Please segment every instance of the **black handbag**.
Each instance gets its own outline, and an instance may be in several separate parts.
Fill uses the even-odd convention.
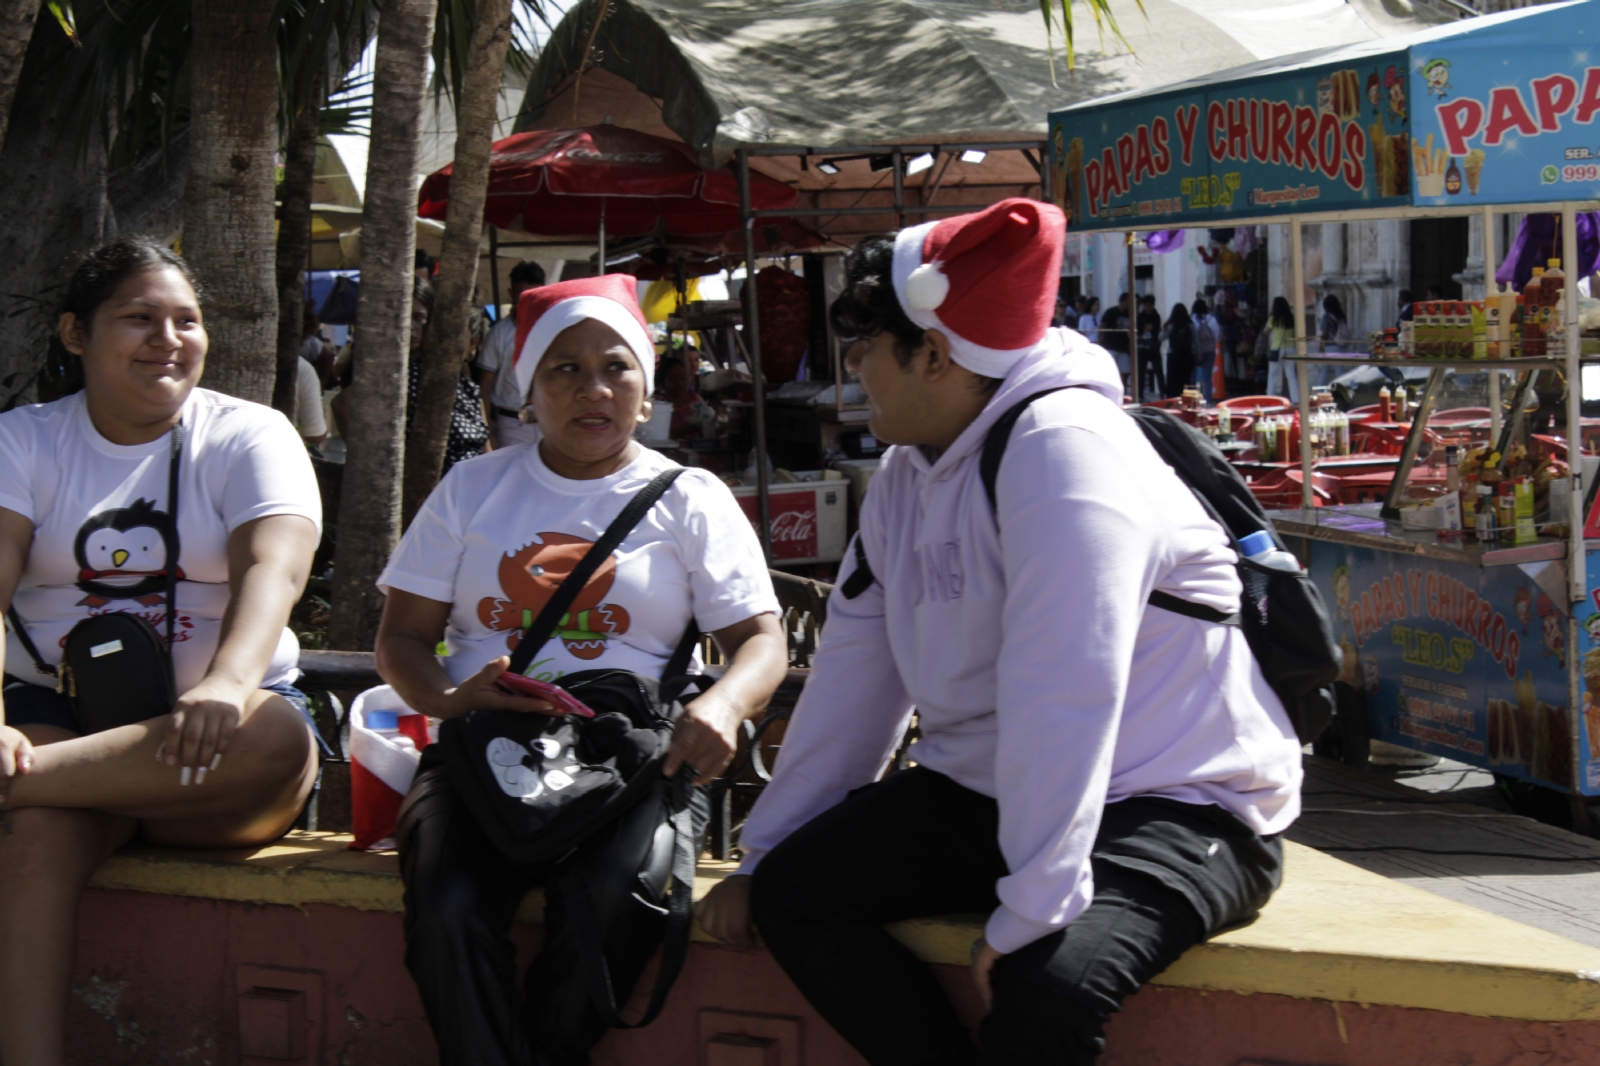
[[[538,1027],[547,1039],[571,1049],[582,1047],[593,1024],[629,1028],[646,1026],[657,1016],[687,954],[695,860],[710,809],[703,790],[692,787],[689,767],[669,780],[661,772],[675,720],[683,709],[675,698],[693,679],[684,677],[699,634],[692,620],[659,681],[626,670],[600,669],[567,674],[558,683],[596,712],[593,718],[483,710],[443,722],[438,736],[446,773],[479,827],[500,853],[518,865],[555,864],[547,912],[547,945],[568,945],[551,953],[577,961],[577,966],[529,983],[543,986],[546,1007],[563,1004]],[[513,654],[510,671],[522,675],[554,632],[590,578],[682,472],[680,467],[658,475],[627,504],[527,628]],[[639,1022],[623,1023],[618,1015],[618,999],[624,999],[660,936],[666,945],[649,1007]]]
[[[167,506],[173,540],[165,574],[165,638],[147,619],[130,612],[110,612],[85,618],[74,625],[64,640],[60,668],[45,663],[14,606],[8,612],[9,623],[40,673],[57,677],[57,691],[69,698],[79,725],[86,735],[171,714],[178,696],[171,654],[176,620],[175,596],[179,549],[178,531],[179,472],[183,433],[181,421],[171,432]]]

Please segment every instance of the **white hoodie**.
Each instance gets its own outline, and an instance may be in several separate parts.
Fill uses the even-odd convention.
[[[1221,806],[1264,835],[1282,832],[1299,813],[1300,745],[1280,702],[1266,684],[1239,627],[1206,623],[1144,604],[1153,589],[1232,613],[1241,591],[1227,537],[1121,410],[1122,382],[1109,355],[1071,330],[1056,329],[1016,366],[976,421],[932,464],[918,448],[890,448],[862,508],[860,536],[877,583],[852,601],[835,590],[813,671],[786,735],[775,773],[743,829],[744,874],[790,833],[881,774],[915,706],[923,733],[911,758],[1000,803],[1000,845],[1011,873],[996,884],[1001,905],[989,919],[985,937],[999,952],[1011,952],[1070,923],[1094,898],[1090,858],[1104,805],[1142,794]],[[997,483],[998,515],[989,508],[977,468],[990,425],[1015,402],[1042,389],[1078,385],[1034,402],[1013,429]],[[855,569],[849,554],[839,581]]]

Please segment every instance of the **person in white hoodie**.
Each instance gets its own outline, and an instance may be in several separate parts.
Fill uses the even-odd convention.
[[[1241,590],[1228,538],[1120,409],[1121,380],[1109,355],[1074,332],[1048,326],[1066,222],[1054,206],[1011,199],[985,210],[862,242],[847,261],[847,289],[831,310],[870,402],[873,434],[893,444],[864,503],[858,541],[844,563],[811,675],[768,786],[743,829],[744,864],[699,905],[702,927],[737,947],[753,944],[752,926],[813,1006],[873,1065],[1092,1063],[1103,1047],[1102,1025],[1128,995],[1210,934],[1252,918],[1281,879],[1281,833],[1299,813],[1300,749],[1288,717],[1257,666],[1241,630],[1146,605],[1154,590],[1232,614]],[[975,1047],[933,974],[882,927],[915,916],[987,910],[985,934],[973,945],[973,977],[986,1009]],[[1051,388],[1015,421],[989,506],[978,460],[991,425],[1020,401]],[[915,708],[921,729],[908,769],[882,776]]]

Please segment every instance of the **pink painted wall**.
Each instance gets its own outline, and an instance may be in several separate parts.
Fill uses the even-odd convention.
[[[69,1025],[73,1061],[80,1064],[265,1066],[267,1059],[240,1059],[237,976],[241,966],[280,972],[285,987],[320,986],[319,1000],[307,1014],[321,1014],[320,1053],[300,1061],[331,1066],[423,1066],[437,1061],[432,1038],[403,962],[400,916],[313,905],[300,909],[120,892],[90,891],[81,905],[80,945]],[[1310,1000],[1151,987],[1134,996],[1109,1030],[1104,1066],[1234,1066],[1249,1060],[1332,1066],[1591,1066],[1600,1063],[1600,1021],[1557,1025],[1465,1017],[1438,1012],[1339,1004]],[[769,1061],[748,1049],[763,1036],[777,1041],[781,1066],[862,1066],[862,1061],[813,1013],[768,956],[695,944],[666,1011],[649,1030],[613,1033],[594,1054],[594,1066],[701,1066]],[[969,1021],[977,1006],[960,967],[937,967]],[[519,925],[512,934],[525,958],[538,948],[539,929]],[[732,1028],[759,1036],[737,1038],[705,1055],[705,1040]],[[770,1016],[742,1021],[709,1011]]]

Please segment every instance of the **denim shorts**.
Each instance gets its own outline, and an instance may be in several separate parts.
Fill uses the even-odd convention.
[[[84,732],[77,720],[70,699],[53,689],[23,681],[8,674],[4,676],[4,698],[5,724],[14,727],[26,725],[48,725],[79,734]],[[333,754],[316,725],[305,694],[290,684],[283,683],[262,687],[286,699],[302,716],[310,727],[324,759]]]

